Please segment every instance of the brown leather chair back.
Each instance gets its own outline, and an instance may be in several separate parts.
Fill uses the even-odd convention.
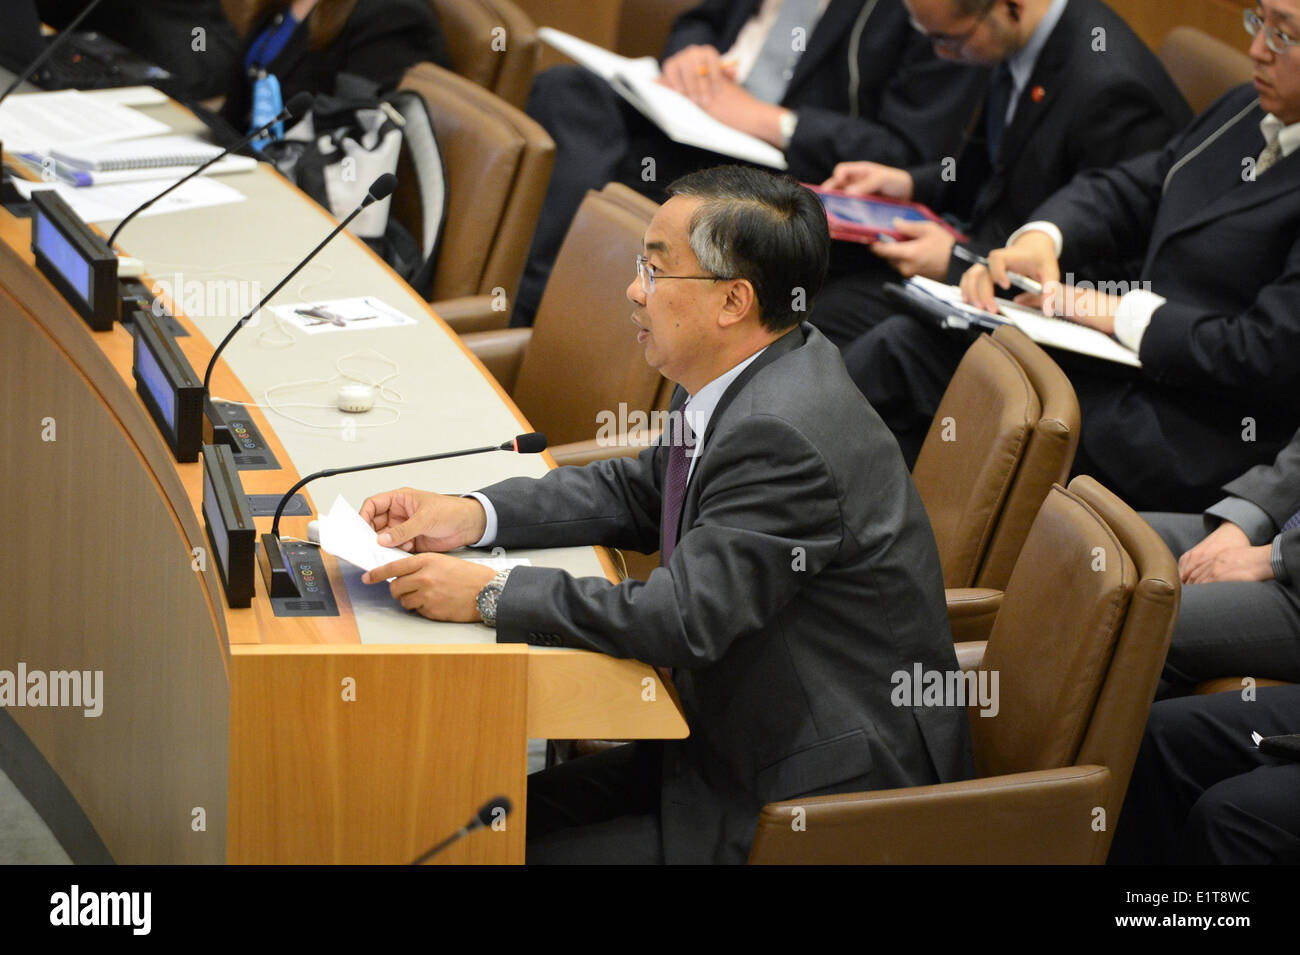
[[[1055,768],[1075,764],[1120,637],[1131,594],[1139,579],[1132,561],[1102,517],[1080,498],[1057,485],[1050,490],[1024,544],[978,671],[998,675],[997,715],[985,717],[970,709],[977,776],[984,777]]]
[[[933,528],[943,569],[946,588],[972,587],[1042,408],[1029,377],[1006,347],[984,334],[969,347],[945,393],[912,472]]]
[[[1073,462],[1080,435],[1080,410],[1075,392],[1067,376],[1050,356],[1017,328],[1007,325],[996,330],[992,337],[1018,361],[1037,395],[1041,411],[1029,434],[1028,442],[988,544],[974,586],[1004,590],[1031,525],[1048,491],[1054,483],[1066,483]]]
[[[1170,31],[1160,45],[1158,57],[1194,112],[1199,114],[1216,98],[1231,88],[1251,80],[1253,73],[1253,62],[1248,54],[1193,27],[1177,26]]]
[[[1079,476],[1068,487],[1109,525],[1117,540],[1135,566],[1139,580],[1131,598],[1120,639],[1103,682],[1094,712],[1075,762],[1108,766],[1113,783],[1107,807],[1107,829],[1114,832],[1177,616],[1181,590],[1177,561],[1159,535],[1132,509],[1091,477]]]
[[[1079,477],[1067,488],[1052,486],[1026,538],[981,664],[975,671],[996,694],[968,707],[977,773],[976,779],[902,789],[827,796],[806,796],[765,806],[749,860],[762,863],[1006,863],[1098,864],[1106,858],[1177,613],[1179,589],[1176,561],[1158,536],[1138,515],[1089,477]],[[793,833],[790,820],[794,809],[805,815],[805,829]]]
[[[428,105],[447,169],[447,212],[432,288],[416,290],[432,301],[491,293],[500,287],[511,302],[520,279],[554,161],[555,145],[543,128],[518,109],[466,79],[428,62],[410,68],[400,86],[419,93]],[[409,176],[396,193],[392,213],[415,235],[423,234],[418,218],[418,202],[412,202],[408,189],[413,188]]]
[[[540,57],[540,47],[533,20],[510,0],[431,0],[440,20],[454,72],[497,95],[518,109],[524,109]]]
[[[658,206],[623,185],[611,183],[600,192],[588,191],[562,244],[537,313],[532,335],[512,396],[533,426],[546,434],[552,445],[595,438],[599,428],[598,413],[610,412],[618,417],[620,402],[630,411],[650,412],[658,403],[663,380],[657,370],[647,364],[630,319],[632,306],[625,296],[645,230]]]

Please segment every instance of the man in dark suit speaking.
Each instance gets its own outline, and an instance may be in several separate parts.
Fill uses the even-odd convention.
[[[529,779],[529,861],[744,862],[762,804],[795,796],[919,785],[968,777],[972,770],[966,714],[959,705],[891,705],[898,673],[956,671],[936,547],[922,506],[891,435],[848,378],[835,347],[800,318],[801,302],[814,296],[825,276],[829,240],[824,212],[814,196],[788,179],[735,166],[706,170],[680,179],[648,228],[629,293],[635,332],[649,362],[678,384],[666,439],[638,455],[553,471],[541,479],[510,479],[463,499],[404,489],[370,498],[360,511],[387,543],[430,552],[468,545],[522,547],[594,544],[662,553],[663,563],[645,581],[574,577],[555,569],[522,565],[502,574],[437,553],[420,553],[369,572],[368,583],[395,577],[390,590],[407,607],[432,618],[494,623],[499,640],[585,648],[675,669],[673,677],[692,734],[684,741],[637,743],[563,764]]]

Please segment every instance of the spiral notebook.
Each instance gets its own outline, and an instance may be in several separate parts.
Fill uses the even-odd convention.
[[[221,148],[192,136],[177,135],[152,137],[127,141],[51,149],[50,157],[77,171],[97,173],[188,167],[192,168],[210,160],[222,152]],[[218,164],[223,172],[233,172],[256,167],[256,160],[249,157],[232,156]]]

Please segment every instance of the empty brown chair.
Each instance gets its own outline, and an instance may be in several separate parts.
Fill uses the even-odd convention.
[[[1053,483],[1066,480],[1077,446],[1081,412],[1068,378],[1048,355],[1017,329],[1006,325],[972,343],[947,388],[912,473],[934,530],[948,594],[955,641],[983,640],[997,612],[1000,597],[1037,510]]]
[[[1177,613],[1179,584],[1176,562],[1161,539],[1135,512],[1091,478],[1079,477],[1067,489],[1055,485],[1043,503],[1012,574],[986,652],[971,674],[985,674],[986,688],[997,690],[988,709],[997,715],[980,716],[980,703],[969,706],[977,779],[904,789],[805,798],[770,804],[761,811],[750,863],[1097,864],[1106,859]]]
[[[1248,54],[1193,27],[1179,26],[1171,29],[1160,45],[1158,57],[1174,82],[1195,113],[1200,113],[1214,100],[1229,89],[1251,80],[1253,75],[1253,62]]]
[[[400,86],[420,94],[428,106],[439,141],[447,174],[446,218],[431,288],[418,289],[445,318],[460,310],[491,312],[494,302],[501,313],[514,298],[554,161],[555,145],[543,127],[494,94],[453,73],[427,62],[409,69]],[[400,175],[392,213],[416,237],[423,234],[419,203],[411,193],[414,177]]]
[[[646,228],[658,206],[620,184],[609,184],[601,192],[588,191],[566,236],[540,304],[534,326],[468,334],[462,338],[510,394],[533,426],[548,435],[553,455],[559,463],[582,463],[596,458],[639,452],[654,434],[643,430],[631,447],[621,444],[618,424],[638,413],[650,424],[649,415],[664,399],[664,382],[658,371],[647,364],[630,319],[633,306],[625,297]],[[614,424],[599,442],[596,435],[613,418]]]
[[[500,97],[520,110],[524,110],[540,57],[540,47],[533,20],[510,0],[431,0],[440,20],[454,72]]]

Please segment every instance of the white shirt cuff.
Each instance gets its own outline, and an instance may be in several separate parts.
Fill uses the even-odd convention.
[[[1163,297],[1143,289],[1136,289],[1123,294],[1115,318],[1115,336],[1121,343],[1135,352],[1139,352],[1142,339],[1155,311],[1168,301]]]
[[[486,516],[486,524],[483,536],[471,546],[480,547],[490,546],[496,537],[498,529],[498,518],[494,506],[488,498],[479,492],[472,492],[463,496],[475,499],[483,506]]]
[[[1059,261],[1063,251],[1063,235],[1060,229],[1054,224],[1050,222],[1039,220],[1027,224],[1019,228],[1007,239],[1005,246],[1010,246],[1020,237],[1028,232],[1037,231],[1043,232],[1050,236],[1055,244],[1056,256]]]

